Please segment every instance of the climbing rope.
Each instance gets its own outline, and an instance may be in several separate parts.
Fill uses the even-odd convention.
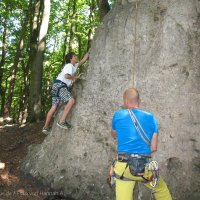
[[[135,23],[133,28],[134,36],[133,43],[134,47],[133,48],[134,52],[133,57],[133,86],[137,87],[135,86],[137,85],[136,78],[136,47],[136,43],[138,39],[137,36],[138,30],[138,26],[137,20],[138,22],[139,1],[137,0],[135,2]],[[150,58],[151,54],[149,54],[150,50],[151,50],[158,40],[159,36],[161,33],[162,29],[160,28],[158,28],[154,35],[154,36],[151,41],[151,43],[147,46],[149,46],[147,50],[142,54],[145,55],[141,61],[140,59],[140,65],[141,65],[146,62],[147,59],[152,59]],[[158,17],[160,20],[160,25],[161,25],[163,21],[161,15],[160,11]],[[157,44],[160,45],[160,42]]]
[[[136,0],[135,5],[135,17],[134,32],[134,48],[133,63],[133,84],[136,88],[136,75],[135,70],[136,72],[135,68],[136,70],[136,49],[137,33],[137,26],[138,10],[138,0]]]
[[[134,33],[134,47],[133,64],[133,84],[136,88],[136,75],[135,71],[136,67],[136,50],[137,34],[137,27],[138,11],[138,0],[136,0],[135,5],[135,16]],[[157,161],[151,161],[148,165],[148,170],[151,170],[153,174],[152,175],[152,182],[151,180],[150,184],[152,187],[156,187],[157,183],[158,185],[159,179],[159,172],[158,165]],[[152,190],[151,191],[150,200],[154,199],[153,198],[153,193],[156,191]],[[155,37],[154,38],[153,42],[155,42],[157,34],[159,34],[160,30],[157,31],[159,32],[157,32]],[[138,188],[140,192],[140,188],[138,186]]]

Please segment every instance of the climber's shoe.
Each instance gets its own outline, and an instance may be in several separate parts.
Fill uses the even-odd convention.
[[[51,127],[46,128],[44,127],[43,126],[42,132],[47,135],[51,132]]]
[[[58,121],[57,124],[58,126],[64,129],[71,129],[72,127],[72,125],[70,123],[66,122]]]

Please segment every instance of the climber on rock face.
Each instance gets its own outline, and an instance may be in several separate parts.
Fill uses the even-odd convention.
[[[50,131],[50,125],[53,115],[56,111],[60,102],[67,102],[67,103],[62,114],[61,114],[60,118],[57,123],[58,126],[62,128],[67,129],[73,127],[67,121],[66,123],[66,119],[75,101],[74,97],[72,96],[70,91],[73,84],[75,80],[80,78],[80,74],[78,75],[75,74],[79,66],[86,62],[89,57],[89,55],[87,52],[79,63],[78,64],[78,59],[75,53],[71,52],[67,54],[66,54],[65,58],[66,64],[60,73],[54,81],[52,87],[52,92],[51,90],[52,98],[52,106],[47,115],[46,119],[45,124],[42,130],[43,133],[48,134]]]
[[[152,194],[153,194],[156,200],[172,200],[172,198],[166,184],[158,172],[158,165],[156,161],[151,160],[151,154],[157,150],[158,136],[158,124],[156,119],[154,115],[139,108],[140,100],[139,92],[134,88],[128,88],[124,93],[123,100],[125,109],[123,109],[116,111],[113,117],[112,122],[112,129],[111,134],[113,138],[117,138],[117,150],[118,156],[116,161],[113,166],[113,175],[116,180],[116,200],[133,200],[133,191],[136,181],[143,182],[145,186],[152,190]]]

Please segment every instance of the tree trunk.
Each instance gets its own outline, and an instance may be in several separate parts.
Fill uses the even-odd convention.
[[[48,28],[50,12],[50,0],[44,0],[43,10],[42,17],[38,39],[37,46],[36,54],[35,58],[32,63],[31,68],[30,90],[30,99],[29,103],[30,113],[30,121],[36,121],[40,119],[41,117],[42,111],[41,106],[42,77],[43,64],[45,47],[46,36]],[[34,32],[34,27],[33,30]]]
[[[108,2],[108,0],[99,0],[99,11],[100,21],[102,21],[104,17],[110,10],[110,6]]]
[[[35,37],[33,33],[33,19],[34,15],[33,8],[33,0],[29,0],[29,20],[30,28],[29,26],[30,32],[29,37],[29,43],[28,43],[26,48],[29,49],[30,47],[29,57],[27,62],[25,63],[23,59],[21,62],[22,69],[23,75],[23,86],[21,90],[21,96],[19,104],[19,110],[18,121],[20,124],[25,123],[28,116],[28,104],[29,94],[30,78],[29,73],[30,75],[30,67],[33,56],[31,58],[31,55],[35,55],[34,53],[36,52],[33,47],[34,42],[34,40],[36,45],[37,43],[37,36]],[[36,36],[38,31],[36,29],[35,34]],[[39,21],[38,19],[37,21]],[[39,11],[39,8],[38,9]]]
[[[75,36],[77,37],[78,43],[78,57],[80,58],[82,55],[81,42],[81,36],[79,35]]]
[[[87,49],[88,51],[91,46],[92,36],[94,32],[94,25],[93,27],[94,16],[93,18],[95,9],[95,4],[94,0],[91,0],[90,7],[90,13],[89,17],[90,23],[90,28],[88,32],[88,40]]]
[[[65,62],[65,57],[66,51],[67,45],[66,47],[67,39],[67,34],[64,39],[64,43],[63,46],[64,44],[63,49],[63,54],[62,58],[63,56],[62,62],[62,66],[64,66]]]
[[[21,54],[21,52],[23,48],[24,39],[26,35],[27,31],[27,27],[28,23],[29,13],[27,12],[26,16],[23,23],[22,28],[21,36],[18,43],[17,47],[17,51],[14,59],[14,63],[11,69],[11,78],[8,93],[6,101],[4,108],[4,118],[5,118],[10,116],[10,112],[11,108],[12,100],[14,92],[15,83],[16,79],[16,75],[18,68],[19,61]]]
[[[21,90],[21,96],[20,100],[19,113],[18,120],[20,124],[22,124],[26,122],[27,115],[28,115],[27,111],[28,103],[29,85],[29,75],[28,77],[30,69],[29,70],[29,65],[28,63],[25,67],[25,63],[23,61],[21,62],[23,73],[23,86]]]
[[[1,56],[0,69],[0,92],[1,100],[0,115],[3,115],[3,110],[5,102],[5,90],[2,84],[3,80],[3,68],[5,63],[6,51],[6,43],[7,27],[7,20],[5,16],[3,24],[3,29],[2,50]]]
[[[63,49],[63,54],[62,67],[65,63],[65,58],[64,60],[66,53],[66,49],[69,53],[72,49],[71,44],[72,43],[73,35],[73,24],[72,19],[74,19],[76,10],[76,0],[73,1],[72,11],[72,15],[71,13],[70,10],[71,12],[71,7],[70,7],[72,0],[69,0],[67,7],[68,8],[66,12],[66,19],[65,24],[66,24],[70,23],[70,27],[69,29],[65,28],[65,35]],[[68,37],[69,39],[68,45],[67,46]]]
[[[73,25],[71,22],[70,29],[69,41],[68,46],[68,52],[71,52],[72,51],[72,47],[73,33]]]
[[[70,53],[72,50],[72,43],[74,35],[74,31],[72,30],[75,30],[75,25],[76,25],[74,21],[74,20],[76,17],[76,0],[73,0],[72,14],[70,16],[71,23],[70,26],[70,33],[69,37],[68,50]]]

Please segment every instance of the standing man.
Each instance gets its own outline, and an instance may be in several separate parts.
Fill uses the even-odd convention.
[[[159,180],[156,186],[153,187],[150,181],[152,181],[152,176],[149,178],[149,174],[153,175],[152,171],[148,171],[147,165],[150,161],[151,153],[157,150],[158,136],[158,124],[154,115],[148,112],[139,109],[140,99],[138,91],[134,88],[128,88],[124,93],[123,97],[124,105],[125,109],[120,110],[116,111],[113,117],[112,122],[112,129],[111,134],[113,138],[117,138],[117,147],[118,157],[117,161],[114,166],[114,170],[116,177],[116,200],[133,200],[133,191],[136,181],[145,182],[145,186],[151,189],[155,193],[153,193],[156,200],[172,200],[170,193],[162,177],[159,177]]]
[[[75,102],[74,96],[73,98],[70,91],[70,90],[73,84],[76,79],[80,78],[80,75],[75,75],[76,72],[78,67],[84,63],[85,63],[89,56],[87,52],[84,56],[82,60],[78,63],[78,59],[75,53],[73,52],[69,52],[65,57],[66,64],[63,68],[59,75],[57,76],[56,80],[54,80],[51,93],[52,93],[52,106],[47,115],[46,119],[45,124],[42,130],[43,133],[47,134],[51,131],[49,126],[51,122],[53,115],[56,111],[60,102],[66,102],[66,105],[63,112],[60,117],[59,121],[57,123],[58,126],[65,129],[71,128],[71,124],[69,124],[66,120],[68,114]]]

